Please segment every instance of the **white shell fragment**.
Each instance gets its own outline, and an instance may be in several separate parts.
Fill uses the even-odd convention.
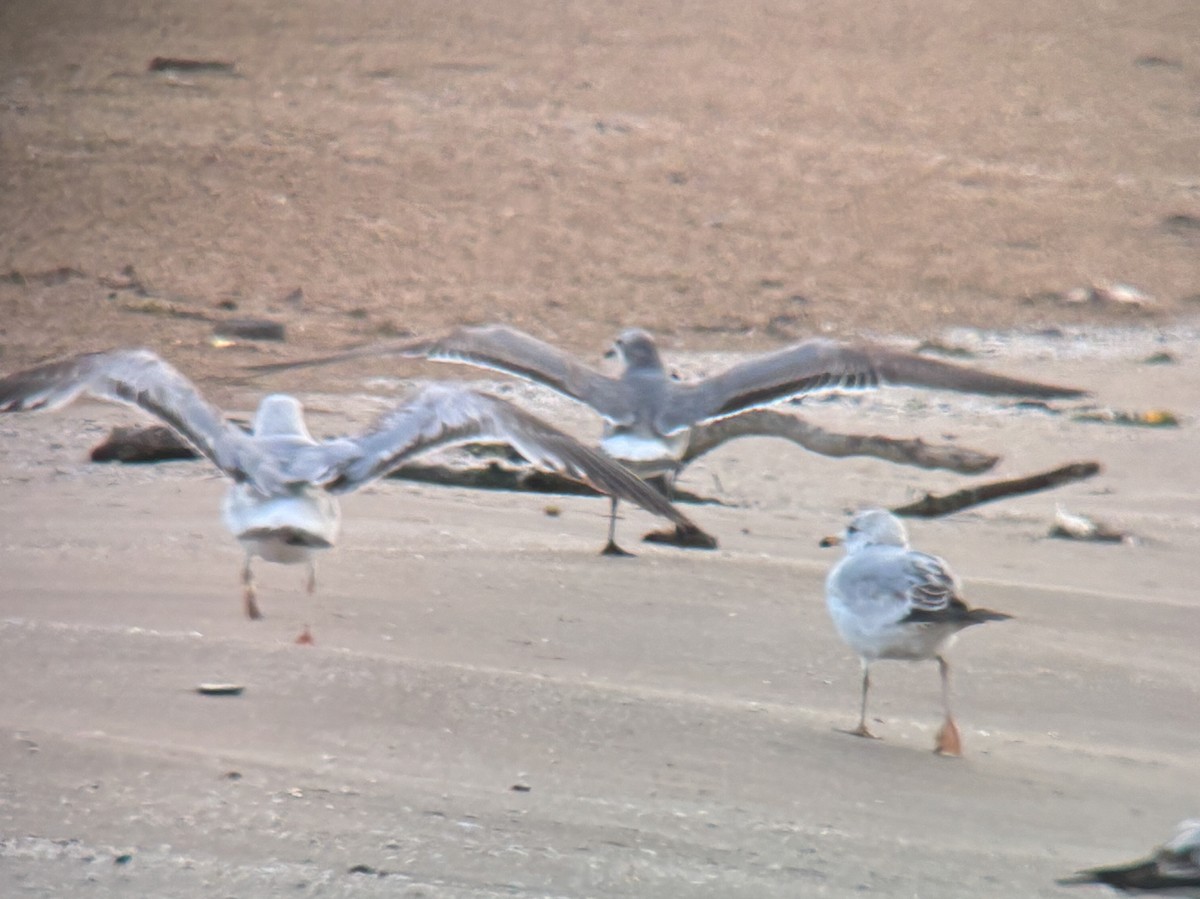
[[[1070,512],[1060,505],[1056,505],[1056,511],[1053,524],[1048,535],[1053,537],[1086,541],[1109,542],[1121,542],[1132,541],[1132,535],[1102,522],[1097,521],[1086,516]]]

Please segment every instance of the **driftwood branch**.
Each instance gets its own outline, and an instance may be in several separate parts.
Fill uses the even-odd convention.
[[[1097,462],[1081,462],[1071,464],[1049,471],[1025,477],[993,482],[963,489],[950,494],[939,496],[927,493],[921,500],[890,510],[896,515],[908,517],[938,517],[966,508],[995,500],[1049,489],[1094,476],[1102,470]]]
[[[717,539],[693,525],[689,526],[677,525],[674,529],[670,529],[650,532],[644,535],[642,539],[646,542],[674,546],[680,548],[688,548],[709,550],[718,548]]]
[[[995,465],[999,457],[963,447],[927,444],[921,439],[900,439],[877,435],[859,435],[831,432],[810,423],[797,415],[766,409],[749,411],[699,427],[694,430],[683,461],[685,465],[729,440],[749,436],[769,436],[787,439],[813,452],[830,457],[868,456],[894,463],[933,469],[944,469],[966,474],[977,474],[988,470]]]
[[[121,426],[112,428],[107,438],[91,450],[90,458],[94,462],[120,462],[126,464],[134,464],[199,458],[198,454],[169,427],[158,425],[154,426]]]
[[[571,495],[600,495],[597,491],[585,484],[565,476],[496,457],[495,452],[480,456],[475,464],[408,463],[392,472],[386,477],[417,482],[465,488]],[[170,427],[161,425],[113,427],[105,440],[91,449],[92,462],[139,464],[200,458]],[[671,501],[686,503],[712,503],[717,501],[676,488],[671,493]]]
[[[469,466],[430,464],[407,464],[389,473],[388,478],[463,488],[525,492],[596,496],[600,494],[588,485],[554,473],[493,460],[481,465]]]

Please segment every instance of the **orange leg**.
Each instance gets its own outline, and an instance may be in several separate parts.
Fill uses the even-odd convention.
[[[935,753],[948,756],[957,757],[962,755],[961,735],[951,712],[950,704],[949,665],[942,656],[937,657],[941,679],[943,703],[945,718],[936,738]]]
[[[315,562],[310,558],[308,561],[308,576],[306,584],[306,592],[310,597],[315,593],[316,585],[316,569]],[[312,635],[308,624],[305,624],[303,629],[294,642],[299,645],[314,645],[315,641]]]

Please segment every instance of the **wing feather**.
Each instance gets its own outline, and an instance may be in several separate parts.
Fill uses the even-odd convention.
[[[199,452],[236,480],[252,479],[263,461],[255,451],[252,440],[239,429],[226,422],[220,410],[206,401],[192,382],[156,354],[146,349],[121,349],[105,352],[84,354],[12,374],[0,380],[0,413],[59,409],[85,394],[138,407],[162,420]]]
[[[348,441],[357,447],[357,452],[338,463],[339,477],[328,486],[336,492],[346,492],[392,471],[408,459],[443,445],[468,442],[496,442],[510,445],[533,464],[578,479],[601,492],[627,500],[683,526],[694,527],[664,496],[618,463],[598,451],[589,448],[531,414],[503,400],[468,389],[431,383],[381,418],[369,432]]]
[[[749,359],[716,375],[691,384],[672,384],[672,397],[660,419],[659,426],[668,433],[696,423],[730,416],[748,409],[768,405],[803,394],[824,390],[867,388],[887,384],[913,386],[981,394],[1047,398],[1084,396],[1084,391],[995,374],[918,355],[869,344],[849,344],[817,338]]]
[[[524,332],[502,325],[463,326],[439,338],[372,345],[320,358],[250,367],[251,371],[268,372],[323,365],[355,359],[394,356],[467,364],[508,374],[546,386],[572,399],[588,404],[603,416],[614,421],[625,422],[631,419],[631,406],[620,382],[601,373],[561,350]]]

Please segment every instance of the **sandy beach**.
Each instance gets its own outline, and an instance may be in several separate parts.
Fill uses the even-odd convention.
[[[1102,890],[1053,883],[1078,868],[1136,858],[1200,808],[1197,414],[1200,258],[1194,42],[1200,11],[1183,0],[1098,9],[1092,4],[696,4],[696,8],[476,3],[106,4],[20,1],[0,10],[0,373],[80,350],[146,344],[173,361],[231,414],[245,415],[266,390],[295,391],[322,436],[362,427],[414,379],[448,376],[497,390],[594,442],[599,424],[570,402],[464,368],[368,363],[253,380],[240,367],[471,322],[506,321],[596,360],[622,326],[653,328],[679,372],[705,372],[809,334],[873,334],[905,348],[931,338],[966,351],[965,364],[1091,389],[1094,399],[1042,407],[900,389],[802,404],[797,411],[826,428],[952,442],[1004,455],[988,480],[1094,459],[1104,471],[1089,481],[909,525],[915,545],[949,560],[972,602],[1016,616],[965,634],[951,652],[964,759],[932,754],[940,703],[935,665],[879,664],[870,713],[879,741],[855,739],[860,667],[827,620],[822,583],[838,552],[816,546],[858,507],[897,503],[982,480],[861,459],[830,460],[766,438],[733,442],[688,468],[680,487],[714,500],[686,510],[721,542],[712,553],[647,546],[636,538],[660,522],[626,508],[619,533],[637,559],[599,558],[608,506],[602,499],[462,490],[387,479],[346,498],[343,538],[321,561],[317,596],[306,597],[302,569],[259,564],[261,622],[241,617],[240,551],[218,519],[224,480],[202,462],[130,467],[89,464],[87,450],[136,411],[83,402],[51,415],[3,416],[0,433],[0,895],[38,897],[746,897],[1086,897]],[[1126,545],[1047,539],[1057,502],[1133,533]],[[222,324],[246,316],[285,324],[286,342],[213,341]],[[1145,428],[1077,420],[1079,411],[1172,411],[1181,427]],[[1068,301],[1072,288],[1129,283],[1152,302]],[[146,72],[156,55],[233,63],[231,72]],[[200,683],[240,684],[239,696],[199,696]],[[317,645],[292,643],[308,623]]]
[[[1082,865],[1130,856],[1197,805],[1194,560],[1200,544],[1189,429],[1134,429],[900,390],[812,407],[814,421],[899,436],[936,432],[1006,455],[995,476],[1021,474],[1080,458],[1101,460],[1106,473],[1082,484],[910,525],[917,545],[951,559],[973,601],[1018,617],[965,635],[952,652],[967,757],[951,761],[930,753],[938,712],[935,666],[881,663],[874,676],[875,743],[839,733],[855,719],[859,666],[827,621],[821,585],[833,558],[816,540],[843,525],[841,510],[951,488],[968,479],[865,460],[828,460],[762,438],[733,442],[687,472],[682,484],[724,503],[688,507],[722,542],[715,553],[643,547],[632,561],[598,558],[607,505],[601,500],[462,490],[386,481],[346,499],[343,542],[323,559],[316,601],[305,597],[299,570],[260,564],[262,623],[240,617],[239,551],[215,515],[224,484],[199,462],[125,468],[87,464],[83,451],[114,418],[136,418],[96,404],[4,421],[0,476],[5,498],[3,660],[3,880],[13,895],[583,896],[1060,896],[1052,879]],[[1164,341],[1126,338],[1084,359],[1001,358],[1122,401],[1145,392],[1169,408],[1190,408],[1200,377],[1190,334]],[[1134,531],[1141,542],[1128,546],[1045,539],[1056,501]],[[1188,355],[1176,366],[1141,365],[1148,344]],[[241,697],[196,696],[205,681],[244,684]],[[628,541],[655,522],[635,510],[621,522]],[[315,415],[320,430],[341,431],[342,412]],[[312,624],[316,647],[291,644],[303,623]]]

